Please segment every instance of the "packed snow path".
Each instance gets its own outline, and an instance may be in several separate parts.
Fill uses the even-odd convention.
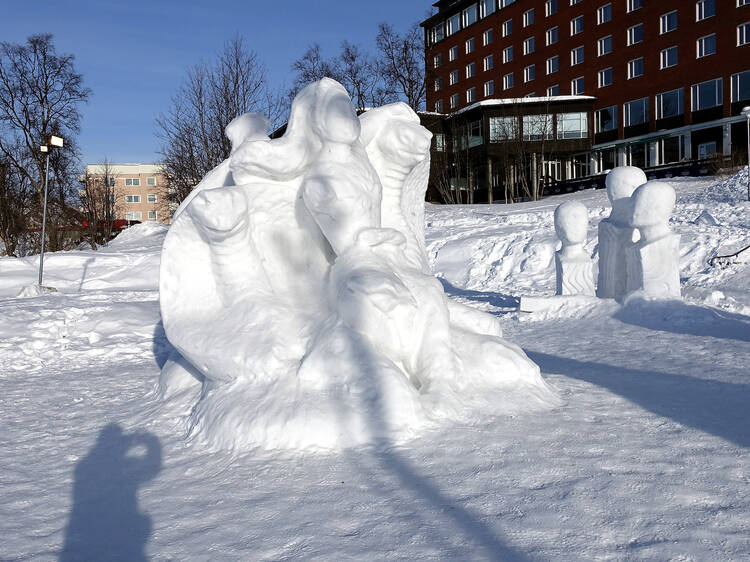
[[[683,303],[577,304],[527,316],[513,310],[519,296],[554,293],[552,211],[564,198],[512,206],[427,208],[428,240],[435,267],[453,298],[500,315],[507,338],[523,346],[564,400],[564,405],[549,412],[496,420],[481,427],[445,427],[399,448],[355,449],[340,455],[292,455],[250,454],[233,458],[185,441],[184,412],[166,409],[153,392],[160,365],[170,351],[159,322],[157,293],[158,253],[164,230],[148,225],[131,230],[105,251],[50,254],[45,261],[46,280],[62,293],[27,299],[13,298],[20,286],[35,279],[35,259],[0,259],[0,535],[0,559],[139,559],[276,559],[747,560],[750,538],[750,266],[707,269],[704,262],[721,245],[730,246],[750,236],[750,206],[705,189],[706,180],[675,182],[679,199],[673,228],[683,235]],[[592,232],[606,212],[603,191],[575,194],[590,207]],[[716,221],[696,220],[705,211]]]

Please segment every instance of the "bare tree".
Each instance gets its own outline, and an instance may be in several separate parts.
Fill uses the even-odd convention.
[[[69,205],[75,197],[77,154],[75,137],[79,130],[80,116],[79,105],[89,99],[90,90],[83,85],[82,76],[75,71],[73,55],[58,55],[50,34],[30,36],[23,45],[0,42],[0,154],[7,169],[4,188],[6,193],[24,194],[30,185],[35,194],[35,203],[24,204],[21,212],[25,217],[23,229],[35,228],[41,221],[45,166],[45,159],[38,149],[53,134],[65,138],[65,146],[50,153],[50,171],[51,185],[48,208],[51,220],[49,226],[49,249],[54,250],[59,247],[58,227],[61,221],[73,221],[75,212]]]
[[[106,244],[111,238],[114,223],[120,202],[115,189],[114,171],[111,163],[106,158],[101,165],[86,168],[81,179],[82,188],[80,193],[81,207],[85,222],[85,238],[94,250],[98,244]]]
[[[389,24],[381,23],[376,39],[380,72],[384,79],[390,92],[394,93],[416,111],[422,109],[425,101],[426,89],[424,51],[424,35],[418,25],[413,25],[405,34],[401,35]]]
[[[342,81],[340,70],[336,59],[328,60],[323,57],[319,43],[313,43],[305,52],[301,57],[292,63],[292,70],[296,73],[292,95],[296,94],[297,92],[310,83],[317,81],[325,77],[331,78],[340,82]]]
[[[225,43],[223,51],[211,63],[200,63],[189,69],[186,79],[174,97],[169,111],[156,119],[157,133],[163,142],[161,150],[166,174],[170,187],[170,196],[175,204],[181,202],[203,176],[229,156],[232,145],[224,134],[224,129],[229,122],[241,114],[252,111],[266,115],[273,122],[278,122],[283,106],[281,98],[269,88],[265,68],[255,52],[247,50],[241,37],[237,36]]]

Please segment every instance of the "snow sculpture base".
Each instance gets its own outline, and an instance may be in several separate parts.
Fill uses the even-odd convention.
[[[564,256],[561,250],[555,253],[556,275],[556,295],[567,296],[577,295],[594,296],[595,292],[593,277],[593,264],[590,258],[586,255],[578,255],[571,257]]]
[[[599,260],[599,268],[597,288],[597,295],[601,298],[608,298],[621,299],[629,292],[627,277],[626,255],[634,243],[634,238],[638,235],[632,227],[614,225],[609,219],[603,219],[598,226]]]
[[[628,284],[632,289],[631,293],[636,291],[647,297],[662,298],[681,298],[679,271],[679,256],[680,234],[670,234],[651,243],[640,242],[630,247],[627,254],[628,272]]]
[[[232,156],[207,176],[177,213],[163,246],[159,294],[166,335],[184,361],[173,356],[162,371],[161,394],[190,399],[189,434],[219,448],[334,449],[379,441],[398,442],[416,435],[424,428],[452,421],[470,422],[486,416],[545,408],[558,402],[522,349],[501,340],[497,318],[448,301],[439,282],[430,274],[424,245],[423,207],[429,169],[430,134],[419,125],[418,117],[402,103],[371,110],[358,119],[343,87],[328,78],[306,87],[295,99],[285,135],[278,139],[258,138],[258,119],[241,118],[231,124]]]

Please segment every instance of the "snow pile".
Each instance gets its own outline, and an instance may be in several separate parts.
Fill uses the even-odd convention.
[[[398,442],[413,436],[425,427],[449,421],[476,421],[492,414],[537,409],[557,402],[535,366],[518,347],[503,341],[497,319],[447,299],[440,282],[431,275],[424,243],[424,199],[429,169],[430,133],[420,126],[418,117],[403,103],[372,110],[358,119],[346,92],[337,82],[326,79],[306,87],[294,100],[287,132],[279,139],[259,138],[257,120],[242,117],[231,124],[232,156],[202,181],[191,200],[180,208],[163,246],[160,284],[161,309],[166,334],[182,357],[174,355],[166,366],[161,386],[164,394],[197,397],[190,419],[192,434],[224,448],[338,448],[383,440]]]

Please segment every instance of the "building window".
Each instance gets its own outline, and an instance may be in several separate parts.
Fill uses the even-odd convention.
[[[156,186],[156,178],[154,177],[148,177],[147,180],[147,185],[150,186]]]
[[[137,195],[131,194],[125,196],[125,202],[128,203],[141,203],[141,195]]]
[[[570,0],[570,6],[573,6],[581,2],[583,0]]]
[[[617,106],[610,106],[596,111],[594,116],[595,118],[595,132],[598,133],[617,129],[617,114],[618,116]]]
[[[493,41],[493,29],[489,29],[484,32],[483,31],[482,41],[484,46],[485,46],[492,43]]]
[[[556,54],[555,56],[551,57],[546,60],[546,71],[547,75],[557,72],[559,68],[559,58]]]
[[[579,77],[571,80],[571,95],[580,95],[584,93],[584,77]]]
[[[148,213],[148,220],[157,220],[157,211],[155,210],[149,210]]]
[[[434,150],[438,152],[445,152],[445,134],[438,133],[433,136],[433,142]]]
[[[722,78],[706,81],[692,86],[692,111],[697,111],[722,105]]]
[[[557,43],[558,39],[558,27],[556,26],[551,28],[546,31],[546,45],[548,46]]]
[[[664,34],[673,31],[677,29],[678,19],[678,13],[677,9],[667,13],[660,16],[660,34]]]
[[[108,177],[106,178],[105,179],[105,185],[109,186],[110,187],[114,187],[115,185],[115,178],[113,177]]]
[[[584,59],[584,48],[582,45],[571,50],[570,55],[571,53],[571,66],[574,66],[583,63]]]
[[[430,44],[434,44],[444,39],[445,36],[444,31],[444,23],[441,23],[433,27],[430,31]]]
[[[491,80],[484,83],[484,96],[486,97],[494,95],[494,82],[495,81]]]
[[[599,39],[597,44],[598,46],[598,56],[606,55],[612,52],[613,48],[613,40],[611,35],[607,36]]]
[[[547,88],[547,96],[558,96],[559,94],[559,86],[560,85],[556,84]]]
[[[472,87],[466,90],[466,99],[467,103],[472,103],[476,101],[476,87]]]
[[[491,54],[483,58],[483,68],[485,72],[494,68],[494,61],[493,54],[492,56]]]
[[[737,0],[737,7],[741,7],[743,6],[750,5],[750,0]]]
[[[449,77],[449,85],[453,85],[457,83],[459,79],[458,73],[458,69],[450,72]]]
[[[125,178],[125,185],[128,186],[140,186],[140,179],[138,178]]]
[[[434,68],[438,68],[442,66],[443,62],[443,57],[442,53],[435,55],[433,59],[433,66]]]
[[[524,55],[527,55],[533,53],[535,49],[535,37],[531,37],[524,40],[523,45],[523,51]]]
[[[453,61],[457,59],[458,55],[458,46],[452,46],[449,50],[449,55],[448,57],[449,61]]]
[[[750,99],[750,70],[732,75],[731,79],[732,93],[732,102],[744,101]]]
[[[627,127],[645,123],[649,120],[648,97],[643,98],[624,103],[624,126]]]
[[[643,0],[627,0],[627,11],[628,13],[642,8],[643,4]]]
[[[513,46],[508,46],[510,47],[506,47],[503,51],[503,63],[508,63],[512,61],[513,59]]]
[[[443,81],[442,77],[439,77],[435,79],[434,84],[434,91],[438,91],[442,90],[443,86]]]
[[[496,0],[480,0],[479,6],[480,12],[480,17],[484,18],[491,14],[495,12]]]
[[[534,23],[534,9],[532,8],[523,13],[523,27],[526,27]]]
[[[597,23],[600,25],[607,22],[611,21],[612,17],[612,4],[607,4],[598,8],[597,13]]]
[[[715,0],[696,0],[696,21],[701,21],[710,17],[714,16],[716,12],[715,4]]]
[[[535,79],[535,65],[533,64],[524,68],[524,82],[526,83],[531,81]]]
[[[489,143],[495,143],[507,140],[517,139],[519,135],[518,119],[515,117],[489,117]]]
[[[452,35],[456,33],[460,30],[460,24],[461,20],[460,18],[460,14],[456,14],[447,20],[446,25],[446,36]]]
[[[628,46],[639,43],[643,41],[643,24],[638,24],[627,29],[627,44]]]
[[[582,32],[583,30],[583,22],[584,24],[583,14],[570,20],[570,35],[572,36]]]
[[[478,8],[477,4],[474,4],[463,10],[462,15],[462,21],[463,27],[467,27],[477,22],[478,20]]]
[[[125,217],[127,221],[141,221],[142,219],[142,212],[140,211],[128,211],[130,212],[126,212]]]
[[[655,101],[656,119],[662,119],[684,114],[684,99],[683,88],[673,90],[656,95]]]
[[[157,201],[157,195],[155,194],[148,194],[147,197],[147,202],[150,203],[156,203]]]
[[[465,66],[466,78],[471,78],[475,76],[476,72],[476,66],[473,62]]]
[[[504,21],[502,25],[502,36],[505,37],[509,36],[512,32],[512,20],[508,20]]]
[[[598,87],[601,88],[609,86],[613,83],[613,70],[611,67],[598,71]]]
[[[746,22],[748,23],[741,24],[737,26],[737,46],[741,46],[750,43],[750,22]]]
[[[588,114],[585,112],[578,112],[574,113],[565,113],[557,115],[557,139],[586,138],[589,136],[588,131]]]
[[[475,40],[473,37],[465,41],[465,53],[468,54],[474,51],[475,49]]]
[[[551,139],[553,136],[553,124],[552,115],[548,114],[541,114],[537,115],[524,115],[522,118],[523,140],[532,141],[536,141],[546,139]]]
[[[507,90],[512,88],[514,84],[513,74],[512,72],[503,76],[503,90]]]
[[[458,107],[459,101],[459,94],[452,94],[450,98],[450,108],[452,109],[456,109],[454,108]]]
[[[557,4],[557,0],[546,0],[545,5],[545,13],[546,17],[548,17],[556,13],[558,9]]]
[[[700,58],[711,55],[716,53],[716,34],[712,34],[699,38],[696,42],[696,58]]]
[[[660,68],[663,69],[669,68],[678,65],[678,46],[673,46],[662,50],[660,54]]]
[[[628,61],[628,79],[635,78],[644,75],[644,61],[643,57],[639,57],[639,58]]]
[[[436,100],[435,105],[435,111],[438,113],[443,113],[444,108],[443,104],[443,100],[442,99],[440,100]]]
[[[711,157],[717,153],[717,145],[715,141],[711,141],[711,142],[699,144],[698,147],[698,159],[706,159]]]

